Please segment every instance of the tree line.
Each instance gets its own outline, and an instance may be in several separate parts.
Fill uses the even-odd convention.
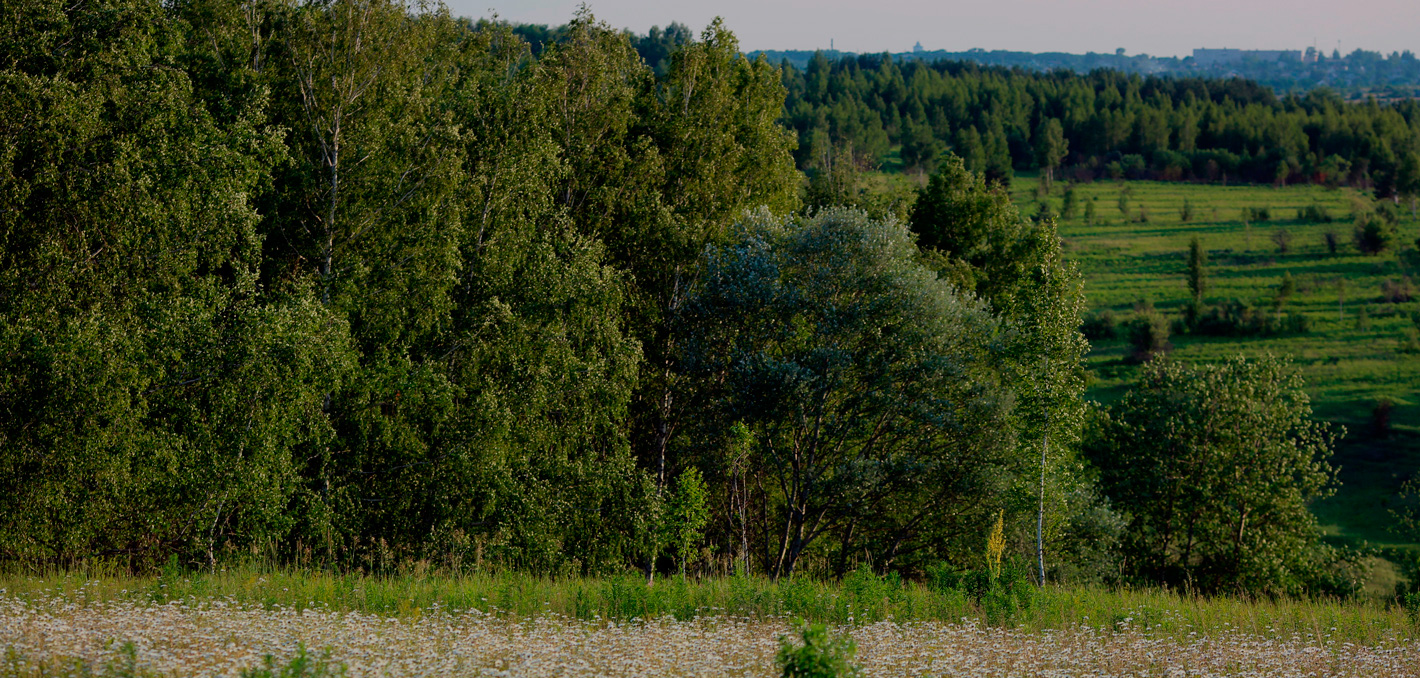
[[[1136,420],[1124,415],[1089,430],[1119,431],[1090,444],[1079,326],[1084,294],[1050,221],[1022,218],[1004,191],[957,158],[939,166],[903,219],[804,203],[793,132],[781,126],[786,76],[763,59],[750,61],[720,22],[674,43],[652,66],[630,37],[582,12],[550,42],[535,47],[504,23],[455,19],[441,7],[376,0],[294,3],[277,0],[109,0],[76,4],[45,0],[0,5],[0,239],[0,561],[24,564],[214,565],[232,557],[382,572],[417,560],[448,568],[515,568],[548,574],[741,570],[776,577],[841,574],[860,565],[912,574],[937,566],[979,567],[982,534],[1007,515],[1017,555],[1036,554],[1037,531],[1054,578],[1119,578],[1118,553],[1151,553],[1128,576],[1193,578],[1278,591],[1314,590],[1338,561],[1319,552],[1304,501],[1324,489],[1325,450],[1306,423],[1305,395],[1278,376],[1285,403],[1272,427],[1267,468],[1305,462],[1294,482],[1269,475],[1271,503],[1243,508],[1246,527],[1219,528],[1237,512],[1201,504],[1188,513],[1201,561],[1171,559],[1175,541],[1123,541],[1126,524],[1157,532],[1151,490],[1110,480],[1137,462],[1109,452]],[[1232,534],[1260,556],[1229,560],[1211,543]],[[1252,437],[1209,440],[1229,455],[1257,448]],[[1265,375],[1292,373],[1262,362]]]
[[[1349,100],[1358,101],[1373,96],[1385,100],[1413,98],[1420,89],[1420,62],[1410,50],[1383,53],[1358,49],[1344,55],[1334,48],[1328,57],[1324,50],[1308,47],[1295,53],[1293,58],[1275,58],[1244,52],[1232,60],[1203,63],[1192,57],[1164,57],[1145,54],[1126,54],[1123,48],[1107,53],[1044,53],[975,49],[964,51],[928,50],[894,53],[896,60],[929,62],[952,61],[1041,72],[1060,70],[1083,74],[1102,69],[1149,76],[1205,78],[1220,80],[1239,78],[1258,83],[1280,93],[1305,93],[1310,90],[1323,88],[1335,91]],[[766,50],[750,54],[764,53],[774,64],[786,61],[803,71],[814,58],[817,52],[802,50]],[[859,54],[824,49],[823,53],[831,62]]]
[[[1420,105],[1413,101],[1349,103],[1324,88],[1280,97],[1256,82],[1241,79],[1145,76],[1110,70],[1036,72],[957,61],[899,60],[883,54],[831,59],[818,52],[803,70],[784,63],[786,122],[799,135],[798,162],[804,170],[827,170],[826,158],[834,154],[868,168],[899,161],[905,169],[930,171],[945,150],[966,160],[968,168],[1006,182],[1016,170],[1058,171],[1074,181],[1113,178],[1269,183],[1309,182],[1374,189],[1379,197],[1420,195]]]

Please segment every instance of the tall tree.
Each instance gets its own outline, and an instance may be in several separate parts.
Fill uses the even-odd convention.
[[[1292,594],[1306,591],[1313,580],[1319,530],[1306,502],[1329,493],[1336,475],[1327,462],[1337,435],[1328,426],[1311,421],[1309,403],[1296,369],[1276,359],[1247,360],[1240,358],[1216,365],[1193,365],[1159,359],[1146,366],[1133,390],[1113,409],[1090,453],[1101,470],[1104,492],[1132,518],[1124,546],[1130,569],[1142,577],[1177,584],[1189,582],[1207,590],[1248,590]]]
[[[0,163],[0,471],[0,554],[7,558],[68,563],[101,555],[141,567],[177,554],[184,562],[211,562],[228,548],[266,549],[286,535],[300,487],[298,450],[328,441],[329,430],[319,412],[319,396],[342,378],[348,353],[342,320],[327,313],[305,290],[268,296],[257,283],[262,243],[250,196],[260,188],[280,150],[280,135],[248,117],[216,122],[182,69],[184,38],[160,2],[144,0],[117,0],[101,3],[7,3],[0,38]]]
[[[1186,278],[1190,294],[1190,303],[1187,321],[1192,325],[1202,314],[1204,297],[1207,287],[1207,252],[1202,247],[1199,238],[1195,236],[1191,240],[1187,260]]]
[[[834,210],[800,221],[778,219],[761,212],[743,224],[731,243],[707,250],[704,273],[683,309],[680,372],[700,388],[703,402],[724,420],[744,422],[753,433],[767,484],[770,522],[765,525],[764,567],[774,578],[791,575],[803,554],[825,534],[838,533],[844,549],[867,545],[884,564],[913,552],[944,553],[956,527],[984,522],[991,498],[1004,480],[1003,459],[1011,447],[1008,398],[1003,398],[993,334],[997,325],[984,305],[959,292],[920,264],[908,230],[893,221],[875,222],[858,212]]]
[[[1068,153],[1069,144],[1065,137],[1063,128],[1058,118],[1047,118],[1041,122],[1034,135],[1034,146],[1037,164],[1044,170],[1044,179],[1047,190],[1054,178],[1054,172],[1060,165]]]
[[[558,102],[527,46],[505,26],[486,22],[461,40],[456,79],[450,85],[447,104],[459,125],[463,175],[455,200],[461,207],[460,265],[448,329],[440,335],[438,356],[456,390],[456,414],[436,439],[441,448],[433,473],[437,490],[405,507],[426,518],[429,530],[453,542],[468,539],[503,561],[538,571],[558,571],[574,563],[591,572],[623,567],[647,538],[645,476],[633,467],[625,424],[641,352],[622,322],[628,287],[625,274],[608,265],[603,245],[575,229],[561,192],[569,166],[561,161],[553,116]]]
[[[1053,219],[1034,224],[1022,218],[1003,189],[987,185],[984,178],[967,171],[959,159],[949,158],[921,191],[910,219],[919,244],[943,276],[983,297],[1002,323],[1005,352],[1002,366],[1017,403],[1012,428],[1019,446],[1011,457],[1017,485],[1013,487],[1013,513],[1031,503],[1043,549],[1048,526],[1055,537],[1074,509],[1064,506],[1064,498],[1086,486],[1074,455],[1084,417],[1082,358],[1088,346],[1079,330],[1084,298],[1078,270],[1065,262]],[[1038,460],[1034,483],[1021,480],[1032,459]]]

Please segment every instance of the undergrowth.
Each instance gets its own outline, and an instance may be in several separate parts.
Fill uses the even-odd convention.
[[[1032,583],[1025,568],[1008,564],[997,574],[937,570],[924,582],[906,581],[895,575],[879,576],[863,568],[838,581],[797,578],[775,582],[760,577],[666,578],[649,587],[639,575],[550,578],[517,573],[442,574],[423,572],[384,576],[243,566],[196,572],[169,571],[150,577],[58,571],[41,574],[0,573],[0,595],[37,602],[56,597],[83,605],[123,599],[162,605],[176,600],[201,606],[205,601],[224,600],[271,609],[315,608],[406,617],[472,611],[515,618],[555,615],[585,620],[639,620],[725,616],[761,620],[798,618],[818,624],[857,625],[883,621],[970,621],[1031,631],[1083,627],[1116,631],[1140,631],[1176,638],[1231,632],[1290,638],[1295,635],[1339,642],[1373,643],[1384,637],[1410,636],[1414,622],[1402,607],[1375,600],[1281,599],[1194,596],[1171,590],[1051,585],[1041,589]]]

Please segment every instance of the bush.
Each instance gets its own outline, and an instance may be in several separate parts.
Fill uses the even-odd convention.
[[[1169,325],[1163,317],[1151,308],[1138,314],[1128,327],[1128,339],[1132,349],[1130,357],[1131,361],[1140,363],[1149,361],[1172,350],[1172,346],[1169,342]]]
[[[1040,200],[1037,206],[1037,212],[1034,219],[1038,223],[1043,223],[1056,220],[1057,216],[1051,207],[1050,203],[1046,200]]]
[[[1247,207],[1242,210],[1242,220],[1249,222],[1268,222],[1271,218],[1270,208],[1266,207]]]
[[[1134,388],[1110,408],[1107,419],[1085,447],[1085,456],[1099,469],[1101,489],[1131,520],[1120,549],[1127,569],[1142,581],[1194,587],[1203,592],[1231,591],[1301,596],[1323,585],[1326,573],[1334,571],[1331,554],[1321,547],[1317,521],[1307,509],[1307,501],[1331,494],[1336,472],[1326,463],[1341,432],[1314,421],[1299,369],[1277,359],[1235,359],[1211,366],[1160,359],[1140,371]],[[1188,525],[1189,548],[1169,539],[1183,523]]]
[[[1381,283],[1381,301],[1389,303],[1402,303],[1410,301],[1414,295],[1412,280],[1406,275],[1397,280],[1386,280]]]
[[[1087,340],[1097,341],[1117,338],[1119,330],[1117,321],[1112,311],[1105,309],[1088,315],[1082,320],[1081,331]]]
[[[1076,216],[1076,212],[1079,200],[1077,192],[1073,184],[1066,187],[1063,193],[1062,198],[1061,216],[1065,219],[1072,219]]]
[[[1317,204],[1313,204],[1302,208],[1298,208],[1297,213],[1297,221],[1311,223],[1331,223],[1333,218],[1327,209],[1323,206]]]
[[[1310,331],[1310,318],[1304,314],[1291,312],[1283,314],[1269,312],[1265,309],[1255,308],[1243,301],[1235,299],[1210,308],[1198,318],[1192,332],[1204,335],[1226,337],[1271,336],[1304,334]]]
[[[1278,249],[1279,253],[1284,254],[1288,253],[1292,239],[1291,233],[1284,229],[1278,229],[1272,234],[1271,238]]]
[[[840,636],[831,636],[825,626],[820,624],[806,625],[801,623],[798,628],[802,644],[797,646],[787,635],[779,637],[780,647],[777,656],[782,678],[849,678],[858,676],[862,673],[852,660],[857,650],[851,639]]]
[[[1004,561],[998,571],[987,569],[956,569],[946,565],[941,565],[928,571],[930,586],[939,592],[960,594],[976,604],[987,623],[993,625],[1009,625],[1021,611],[1029,610],[1035,603],[1039,592],[1035,579],[1036,573],[1028,563],[1014,558]]]
[[[1372,255],[1379,254],[1390,247],[1394,238],[1394,228],[1382,217],[1374,213],[1358,216],[1353,236],[1355,244],[1358,250],[1365,254]]]
[[[1411,355],[1420,354],[1420,333],[1414,328],[1406,328],[1402,338],[1399,343],[1397,350],[1399,353]]]

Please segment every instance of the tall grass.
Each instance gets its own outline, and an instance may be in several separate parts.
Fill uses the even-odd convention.
[[[1271,637],[1370,644],[1411,635],[1413,623],[1404,610],[1378,601],[1288,600],[1192,596],[1169,590],[1055,586],[1031,591],[1005,609],[964,591],[857,572],[838,582],[799,578],[777,582],[761,578],[736,576],[701,579],[668,578],[648,587],[640,576],[550,578],[514,573],[449,575],[415,572],[386,576],[241,566],[202,572],[170,572],[154,576],[130,576],[112,572],[53,572],[42,574],[0,574],[0,595],[31,600],[62,598],[80,605],[124,599],[153,604],[223,600],[268,608],[352,611],[408,618],[435,612],[472,612],[518,618],[555,615],[584,620],[648,620],[662,618],[732,617],[762,620],[799,618],[812,622],[851,626],[879,621],[978,621],[1030,631],[1087,627],[1102,631],[1140,631],[1178,639],[1235,632]]]

